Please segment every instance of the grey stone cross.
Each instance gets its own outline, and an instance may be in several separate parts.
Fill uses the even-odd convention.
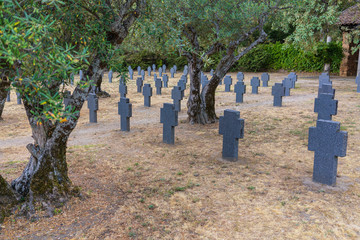
[[[148,73],[149,78],[151,75],[151,68],[150,65],[147,69]]]
[[[113,73],[113,72],[111,69],[108,74],[109,82],[110,83],[112,83]]]
[[[89,115],[89,119],[90,123],[97,123],[97,113],[99,106],[98,102],[98,98],[96,94],[95,93],[94,88],[88,95],[88,103]]]
[[[172,68],[170,69],[171,77],[172,78],[174,78],[175,71],[174,68]]]
[[[237,81],[242,82],[244,79],[244,74],[242,72],[238,72],[237,75]]]
[[[251,79],[252,93],[253,94],[258,94],[258,88],[260,85],[260,79],[258,77],[254,77]]]
[[[244,119],[240,119],[240,112],[228,109],[224,111],[224,116],[221,116],[219,120],[219,134],[223,135],[223,140],[222,157],[229,160],[236,161],[238,158],[238,139],[244,137]]]
[[[144,84],[143,90],[144,102],[144,106],[149,107],[151,107],[151,100],[152,92],[152,88],[150,84]]]
[[[128,98],[120,98],[120,100],[118,103],[118,114],[119,114],[121,118],[121,122],[120,127],[121,127],[121,131],[130,131],[130,117],[132,117],[132,104],[130,103]]]
[[[175,109],[174,105],[169,103],[164,103],[163,108],[161,108],[160,115],[160,123],[163,123],[163,142],[169,144],[174,144],[175,132],[175,128],[178,124],[178,113]]]
[[[229,75],[225,77],[224,80],[225,88],[225,92],[231,92],[232,79],[231,76],[229,76]]]
[[[162,85],[162,80],[159,78],[158,78],[155,83],[156,90],[156,94],[159,95],[161,95],[161,91],[163,84]]]
[[[173,103],[176,111],[180,112],[181,110],[181,101],[183,98],[183,92],[182,92],[180,87],[178,86],[174,86],[171,92],[171,98],[173,99]]]
[[[234,90],[236,94],[236,103],[242,103],[243,101],[243,94],[247,93],[246,92],[246,84],[245,86],[244,82],[237,82],[234,87]]]
[[[344,131],[340,131],[340,123],[338,122],[326,120],[318,120],[316,126],[317,127],[309,127],[308,150],[314,151],[313,181],[333,186],[336,184],[337,169],[338,161],[338,157],[345,157],[346,153],[348,134]]]
[[[274,97],[273,106],[281,107],[282,105],[282,97],[285,96],[285,88],[282,83],[275,83],[275,84],[272,88],[272,94]]]
[[[168,79],[169,79],[167,74],[164,74],[163,77],[163,83],[164,87],[163,85],[164,88],[168,88]]]
[[[334,100],[334,96],[331,94],[325,94],[323,93],[318,96],[320,97],[315,99],[315,103],[314,112],[317,112],[318,114],[318,120],[322,119],[323,120],[332,120],[332,115],[336,115],[337,113],[338,101],[336,100]]]
[[[290,96],[290,89],[291,89],[293,85],[293,81],[289,78],[285,78],[282,82],[282,83],[285,88],[285,96]]]
[[[120,81],[119,88],[120,97],[122,98],[126,98],[127,91],[127,87],[124,81]]]
[[[263,84],[262,86],[264,87],[268,87],[268,83],[270,79],[270,77],[268,73],[263,73],[261,76],[261,80]]]
[[[143,81],[142,77],[138,77],[136,81],[137,88],[137,92],[140,93],[142,92],[143,82]]]

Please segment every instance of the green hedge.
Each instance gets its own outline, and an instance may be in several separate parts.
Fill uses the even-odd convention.
[[[231,71],[253,71],[280,70],[280,69],[292,71],[318,72],[322,72],[326,62],[331,62],[331,72],[339,72],[339,69],[343,54],[341,42],[334,42],[329,44],[323,43],[319,43],[310,50],[306,51],[294,45],[277,43],[263,44],[258,46],[240,59],[231,69]]]
[[[244,71],[252,71],[256,72],[261,71],[281,70],[313,72],[323,72],[324,64],[330,61],[331,63],[331,71],[337,73],[339,69],[343,54],[341,42],[333,42],[329,44],[323,43],[319,43],[309,50],[304,50],[292,44],[271,43],[259,45],[244,56],[230,69],[231,72]],[[131,65],[134,70],[139,65],[143,70],[155,63],[159,67],[166,63],[169,68],[175,64],[181,69],[187,64],[186,58],[182,56],[179,56],[177,52],[169,53],[166,56],[160,53],[156,53],[145,51],[139,51],[141,52],[127,53],[121,57],[122,64],[126,66]],[[210,71],[211,68],[215,69],[217,64],[221,58],[223,53],[221,52],[211,57],[212,63],[204,67],[203,71]]]

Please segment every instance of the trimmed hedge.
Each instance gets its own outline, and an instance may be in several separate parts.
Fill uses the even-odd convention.
[[[340,64],[343,56],[343,52],[341,42],[323,43],[322,42],[318,43],[310,50],[304,50],[292,44],[282,44],[278,42],[259,45],[244,56],[230,69],[231,72],[244,71],[251,71],[255,72],[262,71],[271,71],[281,70],[313,72],[322,72],[326,62],[331,62],[331,72],[335,73],[339,72]],[[159,53],[155,53],[144,51],[133,53],[127,53],[122,57],[123,63],[125,66],[131,65],[134,70],[138,65],[145,69],[155,63],[159,67],[166,63],[169,68],[176,64],[180,70],[187,64],[186,58],[182,56],[179,56],[177,52],[170,53],[166,56]],[[203,71],[208,71],[212,68],[215,69],[217,64],[221,58],[223,53],[221,52],[211,57],[211,64],[204,67]]]

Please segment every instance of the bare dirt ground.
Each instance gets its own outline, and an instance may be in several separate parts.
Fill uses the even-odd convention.
[[[162,143],[162,126],[159,122],[160,108],[164,102],[171,102],[171,88],[164,89],[162,96],[153,95],[151,108],[143,107],[143,96],[136,92],[135,80],[128,84],[129,97],[133,107],[130,132],[119,132],[120,122],[117,114],[118,90],[118,80],[110,84],[105,76],[103,89],[111,93],[111,98],[101,99],[97,124],[88,124],[88,110],[85,104],[78,125],[70,139],[67,155],[70,177],[74,184],[81,187],[86,199],[73,198],[51,218],[42,218],[35,223],[21,217],[11,216],[1,225],[0,239],[360,239],[360,164],[359,160],[360,148],[360,94],[356,93],[354,78],[331,77],[336,91],[336,97],[339,101],[338,114],[332,119],[341,122],[342,129],[349,132],[347,156],[339,159],[337,187],[330,187],[312,183],[313,152],[307,150],[308,127],[315,126],[317,116],[314,112],[314,99],[317,95],[318,79],[315,74],[299,74],[299,79],[290,96],[283,99],[283,108],[272,107],[271,87],[259,89],[259,95],[251,95],[250,78],[262,73],[245,73],[247,89],[243,104],[235,104],[235,93],[224,93],[224,84],[218,88],[216,95],[216,110],[220,117],[226,108],[241,111],[241,117],[245,119],[245,137],[239,141],[239,162],[228,162],[221,160],[222,136],[218,134],[218,123],[205,126],[189,125],[186,121],[186,100],[182,100],[182,110],[179,114],[179,126],[175,128],[176,142],[173,147]],[[31,140],[31,132],[22,106],[16,104],[14,91],[12,102],[6,104],[3,116],[6,121],[0,122],[0,173],[9,181],[17,177],[27,163],[29,155],[25,147]],[[284,78],[288,73],[271,73],[270,87]],[[181,78],[179,72],[174,79],[170,79],[170,88]],[[147,77],[147,81],[153,85],[153,77]],[[231,73],[234,81],[237,73]]]

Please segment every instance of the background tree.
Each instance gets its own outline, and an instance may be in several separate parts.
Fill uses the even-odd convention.
[[[183,1],[179,2],[172,0],[166,0],[162,1],[154,1],[152,5],[151,12],[146,16],[154,23],[151,31],[168,39],[168,44],[172,44],[181,49],[181,53],[187,58],[189,67],[190,79],[190,94],[187,105],[188,107],[188,118],[190,123],[212,123],[216,121],[215,104],[215,91],[220,81],[225,75],[234,63],[256,46],[265,40],[267,35],[264,30],[264,25],[273,14],[284,8],[293,7],[296,1],[224,1],[220,0],[214,1]],[[220,52],[224,53],[223,54],[208,85],[201,90],[200,87],[200,77],[201,71],[206,63],[211,62],[211,56]]]

